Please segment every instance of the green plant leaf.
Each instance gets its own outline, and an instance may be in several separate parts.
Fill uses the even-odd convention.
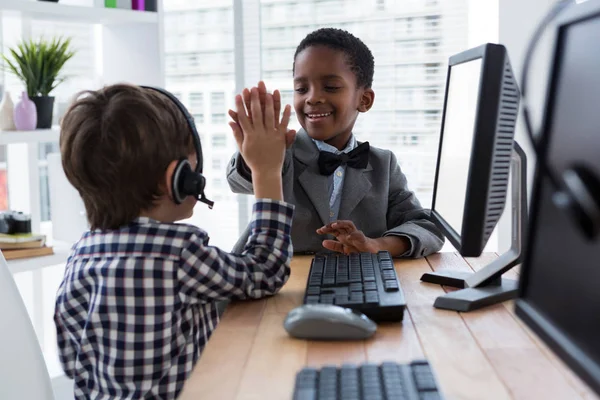
[[[8,54],[1,55],[5,64],[2,69],[13,74],[25,84],[28,96],[47,96],[61,83],[68,77],[59,75],[66,62],[72,58],[75,54],[75,50],[71,49],[71,38],[65,38],[61,36],[48,40],[41,38],[38,40],[28,40],[20,42],[14,47],[9,49]]]

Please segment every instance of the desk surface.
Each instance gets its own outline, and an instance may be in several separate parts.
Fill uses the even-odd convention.
[[[453,269],[467,271],[478,270],[486,265],[497,255],[486,254],[476,259],[465,259],[454,253],[439,253],[425,259],[396,261],[395,265],[407,303],[407,310],[402,323],[380,325],[375,335],[367,341],[345,342],[304,341],[290,338],[282,327],[287,312],[301,304],[310,263],[310,257],[295,257],[292,263],[292,274],[289,281],[279,294],[268,299],[230,304],[179,397],[184,400],[199,399],[291,399],[296,374],[303,366],[320,366],[328,364],[393,361],[404,363],[416,358],[427,358],[432,365],[446,399],[597,399],[593,392],[574,375],[515,315],[511,301],[465,314],[435,309],[432,305],[436,297],[449,290],[438,285],[420,282],[420,276],[425,272]],[[504,276],[517,278],[518,271],[513,270]]]

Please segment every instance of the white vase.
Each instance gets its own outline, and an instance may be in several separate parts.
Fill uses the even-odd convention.
[[[14,104],[10,95],[11,92],[5,91],[4,96],[0,104],[0,130],[12,131],[17,129],[14,122]]]

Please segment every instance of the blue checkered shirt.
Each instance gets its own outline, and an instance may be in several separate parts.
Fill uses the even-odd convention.
[[[75,399],[176,399],[219,319],[215,302],[219,300],[258,298],[276,293],[289,278],[292,247],[290,235],[294,206],[281,201],[259,200],[254,205],[251,234],[242,255],[229,254],[209,245],[206,231],[187,224],[163,223],[143,217],[117,230],[87,232],[74,246],[67,263],[64,279],[58,291],[54,318],[56,326],[60,361],[67,376],[74,379]]]
[[[340,165],[334,172],[332,175],[328,176],[329,199],[330,211],[329,218],[330,216],[330,222],[336,221],[338,218],[341,201],[341,195],[343,188],[346,169],[346,165]],[[353,150],[357,147],[357,142],[355,136],[352,134],[345,148],[341,151],[334,147],[322,141],[313,140],[317,147],[321,151],[325,151],[337,154],[347,153]]]

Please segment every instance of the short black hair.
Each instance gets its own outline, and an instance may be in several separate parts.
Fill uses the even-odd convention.
[[[321,28],[308,34],[299,44],[294,55],[294,62],[293,71],[295,68],[295,61],[298,54],[310,46],[324,46],[341,51],[346,55],[351,70],[355,73],[357,80],[357,86],[362,87],[371,88],[373,80],[374,70],[374,58],[369,48],[359,39],[347,31],[335,28]]]

